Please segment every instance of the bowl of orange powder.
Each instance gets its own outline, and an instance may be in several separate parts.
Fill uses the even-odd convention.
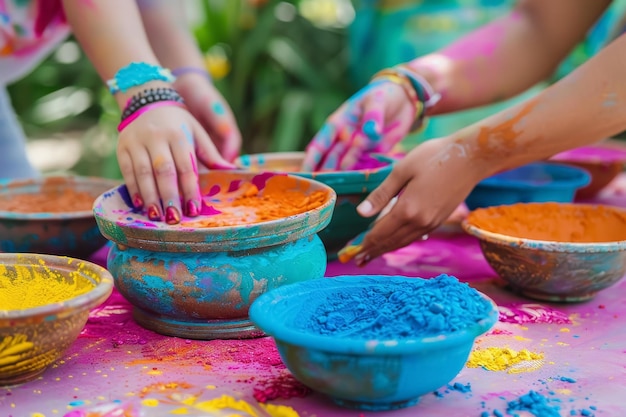
[[[626,274],[626,210],[610,206],[563,203],[520,203],[512,205],[496,206],[473,210],[462,224],[466,232],[478,238],[483,253],[487,261],[500,277],[507,281],[511,289],[533,299],[561,302],[576,302],[591,299],[600,291],[617,283]]]
[[[338,251],[359,234],[367,229],[376,217],[367,218],[360,216],[356,210],[357,206],[366,198],[369,193],[379,186],[392,170],[394,159],[383,155],[365,155],[351,170],[341,171],[304,172],[300,170],[305,156],[304,152],[279,152],[274,153],[243,155],[235,162],[241,169],[252,172],[282,172],[316,180],[333,188],[337,195],[337,201],[332,219],[327,228],[321,231],[319,235],[325,246],[329,260],[335,259]]]
[[[97,199],[94,209],[95,217],[102,234],[114,244],[109,254],[107,266],[114,277],[116,288],[134,307],[134,319],[142,326],[162,334],[193,339],[237,338],[258,336],[262,334],[248,319],[248,307],[260,295],[281,285],[324,277],[326,266],[326,255],[323,244],[317,235],[330,221],[336,197],[332,188],[312,180],[284,174],[258,174],[233,171],[212,171],[200,174],[200,186],[203,197],[201,215],[193,218],[183,217],[177,225],[151,222],[145,213],[134,209],[126,187],[120,186],[105,193]]]
[[[106,244],[106,239],[100,234],[93,215],[92,209],[96,196],[120,183],[109,179],[72,176],[52,176],[33,179],[11,180],[0,181],[0,251],[12,253],[24,252],[70,256],[83,259],[87,258]]]
[[[73,258],[48,255],[30,254],[0,254],[0,386],[5,386],[25,383],[38,377],[52,364],[62,356],[68,347],[74,343],[87,321],[90,310],[104,302],[112,292],[114,279],[106,269],[89,262]]]

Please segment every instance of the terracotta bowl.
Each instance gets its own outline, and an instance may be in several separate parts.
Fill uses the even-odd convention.
[[[213,171],[201,174],[200,183],[206,206],[214,205],[221,214],[215,214],[215,208],[197,218],[185,218],[177,225],[150,222],[145,214],[134,211],[125,185],[115,188],[98,197],[94,210],[96,220],[103,235],[115,244],[109,253],[107,265],[114,278],[117,289],[134,307],[134,318],[141,326],[163,334],[187,338],[202,339],[254,337],[262,334],[248,319],[248,307],[260,294],[282,285],[323,277],[326,267],[326,253],[317,233],[329,223],[336,198],[334,191],[329,187],[309,179],[277,174],[257,174],[232,171]],[[231,225],[207,226],[201,222],[217,222],[229,213],[238,213],[232,200],[254,185],[259,191],[259,195],[273,203],[288,205],[297,197],[303,201],[316,195],[323,198],[317,206],[310,208],[304,206],[295,214],[273,220],[254,222],[250,220]]]
[[[90,310],[104,302],[112,292],[113,280],[108,271],[92,263],[72,258],[47,255],[29,254],[0,254],[0,287],[3,291],[0,295],[0,366],[0,386],[14,385],[27,382],[36,378],[55,362],[76,339],[86,323]]]
[[[101,248],[106,244],[106,239],[100,234],[93,215],[92,206],[96,198],[103,192],[118,184],[119,181],[97,178],[70,176],[54,176],[35,179],[0,181],[0,251],[9,253],[24,252],[70,256],[85,259]],[[62,202],[67,200],[75,196],[70,206],[64,206]],[[54,204],[56,198],[60,203]]]
[[[349,171],[301,172],[300,167],[304,159],[304,152],[285,152],[248,155],[244,155],[237,160],[236,164],[243,169],[250,172],[285,172],[302,177],[316,180],[333,188],[337,195],[337,201],[332,219],[327,227],[318,234],[326,248],[329,260],[335,259],[338,251],[359,234],[367,229],[376,217],[364,218],[357,213],[356,208],[367,196],[373,190],[380,185],[392,170],[394,159],[381,155],[377,155],[361,162],[357,169]]]
[[[626,164],[626,146],[620,142],[614,141],[609,142],[602,142],[596,145],[581,147],[558,154],[551,158],[551,160],[581,168],[587,171],[591,177],[591,182],[586,186],[578,190],[576,194],[576,199],[589,199],[595,196],[610,183],[623,171]]]
[[[481,249],[487,261],[500,277],[507,281],[512,289],[530,298],[548,301],[573,302],[591,299],[598,292],[620,281],[626,272],[626,210],[617,207],[561,203],[527,203],[478,209],[471,212],[463,223],[465,231],[479,239]]]

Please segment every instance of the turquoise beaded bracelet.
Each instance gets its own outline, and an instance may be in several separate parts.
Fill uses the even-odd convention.
[[[111,94],[115,94],[118,92],[126,92],[128,89],[145,84],[151,81],[157,81],[174,82],[176,78],[171,71],[160,66],[142,62],[133,62],[122,68],[115,74],[114,78],[106,82]]]

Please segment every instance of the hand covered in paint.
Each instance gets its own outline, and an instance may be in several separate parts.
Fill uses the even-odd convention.
[[[117,150],[118,163],[134,205],[136,209],[144,209],[151,221],[165,221],[169,224],[179,223],[182,214],[191,217],[197,216],[201,209],[201,198],[198,179],[198,161],[210,168],[235,168],[232,164],[224,160],[199,122],[185,109],[172,106],[155,108],[142,114],[120,133]]]
[[[375,79],[340,106],[329,118],[307,147],[302,171],[343,170],[352,168],[364,153],[387,153],[407,135],[414,121],[416,113],[415,104],[411,102],[402,86],[384,79]]]
[[[177,78],[175,85],[176,89],[183,98],[188,109],[196,118],[208,134],[220,153],[227,161],[232,162],[239,156],[242,140],[238,126],[230,108],[222,96],[206,76],[196,73],[188,73]]]
[[[489,172],[483,161],[476,158],[472,158],[464,146],[447,137],[425,142],[415,148],[396,164],[390,174],[382,184],[372,192],[358,208],[359,213],[366,218],[377,215],[387,207],[386,214],[379,216],[359,246],[350,250],[350,257],[354,257],[356,263],[362,265],[383,254],[408,245],[426,235],[444,222],[461,204],[473,188]],[[398,195],[397,201],[388,209],[388,204]]]

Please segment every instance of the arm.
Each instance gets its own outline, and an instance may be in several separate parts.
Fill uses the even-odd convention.
[[[437,52],[415,59],[408,64],[428,80],[436,91],[443,95],[438,104],[430,111],[429,115],[447,113],[487,104],[513,96],[522,92],[550,76],[559,64],[584,37],[588,31],[610,4],[611,0],[588,1],[584,0],[521,0],[508,15],[484,26]]]
[[[397,195],[402,191],[394,207],[378,221],[365,238],[355,261],[361,264],[386,252],[408,245],[440,225],[467,196],[478,181],[497,172],[551,156],[561,151],[596,142],[626,129],[626,84],[622,81],[626,70],[626,35],[622,35],[597,55],[568,76],[545,90],[533,99],[503,111],[445,138],[428,141],[417,147],[395,166],[391,174],[367,199],[358,209],[363,216],[375,216]]]

